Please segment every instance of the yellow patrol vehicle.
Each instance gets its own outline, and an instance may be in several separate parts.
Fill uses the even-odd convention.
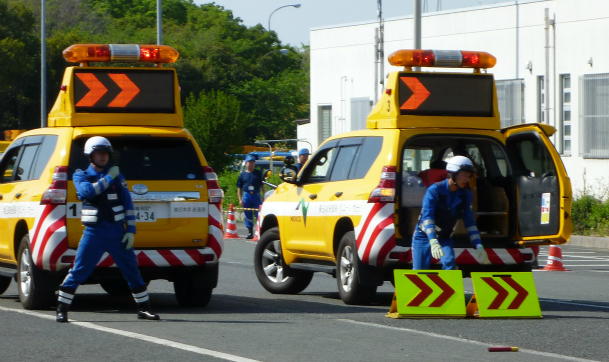
[[[222,250],[221,205],[223,194],[214,171],[209,165],[192,135],[184,128],[177,75],[175,69],[160,65],[177,61],[179,53],[169,46],[112,44],[76,44],[64,50],[64,59],[81,65],[66,67],[58,96],[48,118],[48,127],[31,130],[21,134],[11,143],[0,163],[0,292],[4,292],[14,276],[18,285],[19,298],[26,309],[43,308],[54,302],[54,292],[73,262],[83,228],[80,218],[82,205],[77,196],[71,175],[78,169],[85,169],[89,163],[83,152],[85,141],[92,136],[103,136],[110,140],[114,151],[112,159],[126,179],[135,207],[137,227],[134,249],[144,280],[165,279],[173,282],[176,298],[182,306],[202,306],[207,304],[217,283],[218,263]],[[129,290],[110,256],[105,253],[88,283],[99,283],[109,294],[128,294]],[[147,62],[151,66],[133,67],[89,66],[89,62],[112,62]]]
[[[255,250],[255,271],[261,285],[272,293],[298,293],[308,286],[314,272],[324,272],[335,275],[340,296],[347,303],[366,303],[374,296],[377,286],[392,278],[392,269],[411,267],[411,239],[417,223],[426,186],[446,178],[445,160],[455,155],[468,156],[474,163],[478,173],[471,187],[476,221],[490,265],[483,265],[469,243],[467,231],[460,221],[452,232],[457,266],[463,270],[498,270],[529,271],[536,261],[539,245],[566,243],[571,235],[571,184],[559,155],[549,139],[556,129],[546,124],[525,124],[501,129],[494,78],[485,70],[494,66],[496,59],[487,52],[414,50],[399,50],[389,57],[390,64],[405,68],[389,75],[384,93],[369,115],[366,129],[330,137],[319,148],[295,178],[287,178],[262,205],[260,220],[261,238]],[[474,72],[413,71],[413,67],[441,67],[472,68]]]

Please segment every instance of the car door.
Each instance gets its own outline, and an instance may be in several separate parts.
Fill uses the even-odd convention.
[[[517,198],[516,217],[521,244],[551,243],[558,244],[568,241],[572,230],[571,214],[571,184],[561,159],[555,148],[548,138],[555,129],[546,125],[528,124],[508,128],[503,130],[506,137],[506,144],[512,169]]]
[[[16,207],[13,203],[15,183],[13,182],[18,159],[21,149],[22,139],[14,142],[6,151],[0,165],[0,260],[8,260],[11,253],[11,249],[13,244],[13,236],[8,226],[14,224],[15,220]]]
[[[323,214],[323,204],[320,196],[325,189],[331,186],[330,178],[333,165],[336,158],[338,149],[336,141],[330,141],[321,147],[313,156],[301,175],[296,186],[285,195],[285,200],[289,202],[290,217],[284,218],[283,225],[280,226],[282,243],[285,249],[292,253],[299,254],[325,255],[326,251],[323,234],[324,226],[327,221]]]

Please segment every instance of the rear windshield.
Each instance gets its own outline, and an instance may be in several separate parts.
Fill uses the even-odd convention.
[[[200,180],[204,179],[203,169],[191,142],[187,139],[181,138],[122,137],[107,137],[113,146],[113,154],[110,162],[119,166],[122,175],[129,180]],[[76,169],[86,169],[89,164],[88,158],[82,154],[87,137],[74,140],[71,151],[69,172],[71,176]]]

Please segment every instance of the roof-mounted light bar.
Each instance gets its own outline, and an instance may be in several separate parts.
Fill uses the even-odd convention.
[[[64,50],[63,53],[64,59],[69,62],[79,63],[94,62],[141,62],[164,63],[175,63],[179,57],[179,53],[174,48],[164,45],[149,45],[127,44],[74,44]]]
[[[390,64],[395,66],[414,67],[441,67],[464,68],[492,68],[496,63],[496,58],[492,55],[486,52],[474,51],[446,50],[411,50],[405,49],[393,52],[388,59]]]

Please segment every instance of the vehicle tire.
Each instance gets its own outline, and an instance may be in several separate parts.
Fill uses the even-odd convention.
[[[0,276],[0,294],[4,293],[8,288],[10,286],[11,280],[13,278],[9,277]]]
[[[26,309],[43,309],[47,308],[54,303],[55,299],[54,293],[58,286],[58,282],[52,273],[47,271],[41,270],[37,268],[32,260],[29,245],[29,235],[27,234],[22,237],[18,251],[18,265],[17,282],[19,298],[25,310]]]
[[[313,276],[313,272],[298,270],[291,270],[286,266],[282,256],[278,228],[274,227],[265,231],[258,242],[255,249],[254,256],[254,267],[256,275],[261,285],[268,291],[274,294],[297,294],[306,288],[310,283]]]
[[[111,296],[126,296],[131,294],[131,290],[128,285],[126,281],[121,279],[119,280],[104,280],[100,282],[100,286]]]
[[[344,303],[349,304],[369,304],[376,294],[377,285],[363,285],[360,281],[360,273],[364,272],[355,247],[355,241],[354,232],[351,231],[344,234],[340,241],[337,253],[336,277],[339,294]]]
[[[182,273],[173,281],[175,296],[179,305],[183,307],[205,307],[209,302],[212,295],[213,289],[207,277],[206,273],[202,272],[192,272],[190,273]]]

